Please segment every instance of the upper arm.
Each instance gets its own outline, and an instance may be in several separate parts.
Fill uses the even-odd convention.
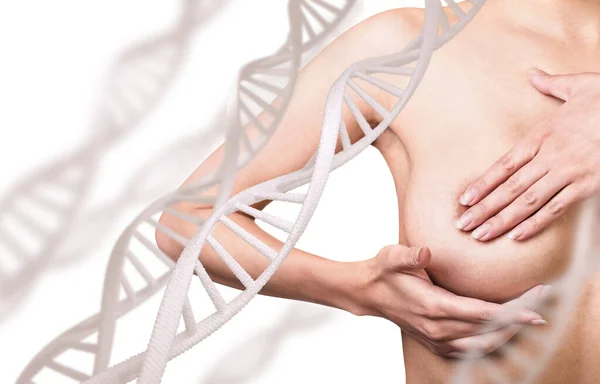
[[[302,168],[317,150],[326,100],[331,86],[349,66],[361,60],[395,53],[403,49],[415,34],[414,10],[401,10],[386,11],[371,17],[354,26],[331,43],[316,56],[299,72],[295,89],[280,124],[268,141],[255,157],[236,173],[232,195],[260,183]],[[223,144],[205,160],[188,178],[183,184],[184,186],[214,172],[221,162],[224,152]],[[365,135],[348,109],[344,106],[343,117],[352,144]],[[366,102],[352,91],[348,93],[367,120],[374,126],[379,122],[379,116]],[[386,97],[380,89],[358,79],[357,83],[383,105],[387,104]],[[341,142],[338,141],[336,152],[341,150]]]

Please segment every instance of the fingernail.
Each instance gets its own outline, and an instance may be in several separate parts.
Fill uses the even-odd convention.
[[[423,247],[419,247],[416,252],[415,260],[417,264],[420,262],[420,255],[422,248]]]
[[[475,191],[471,188],[470,188],[461,196],[460,200],[460,204],[466,206],[470,204],[473,200],[475,197]]]
[[[549,323],[545,320],[541,319],[535,319],[530,322],[530,324],[538,326],[546,325]]]
[[[517,240],[518,238],[524,234],[524,230],[522,228],[518,227],[509,232],[507,236],[507,237],[513,240]]]
[[[490,232],[491,228],[492,227],[488,224],[484,224],[476,229],[472,234],[472,237],[478,240],[480,240]]]
[[[468,226],[472,221],[473,220],[473,216],[471,212],[466,212],[456,221],[455,225],[457,229],[461,230]]]

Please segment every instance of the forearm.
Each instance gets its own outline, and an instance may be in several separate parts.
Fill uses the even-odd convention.
[[[356,304],[354,298],[354,294],[358,288],[360,279],[359,263],[333,261],[298,249],[294,247],[259,294],[321,304],[354,312]],[[270,261],[242,239],[219,222],[212,231],[213,236],[236,260],[254,280],[267,268]],[[213,280],[218,283],[239,289],[245,288],[211,247],[206,243],[200,255],[200,260]],[[283,243],[263,230],[251,218],[235,212],[228,217],[277,252]],[[189,239],[198,229],[198,225],[166,215],[161,218],[161,222]],[[177,259],[184,248],[176,242],[163,240],[157,235],[160,248],[172,258]],[[196,209],[192,215],[208,219],[213,209]]]

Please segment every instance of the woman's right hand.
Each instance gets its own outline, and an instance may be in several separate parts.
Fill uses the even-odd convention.
[[[430,250],[424,247],[408,247],[401,245],[390,245],[385,247],[372,259],[360,262],[365,278],[358,290],[359,296],[354,304],[356,314],[378,316],[392,321],[437,355],[453,358],[465,357],[467,352],[478,350],[482,355],[491,352],[507,342],[524,325],[542,325],[546,323],[539,314],[529,309],[514,311],[503,319],[503,323],[493,328],[484,329],[486,324],[493,320],[505,307],[516,303],[523,304],[527,308],[533,308],[532,304],[547,298],[549,288],[541,285],[532,288],[520,297],[508,303],[502,304],[490,303],[476,299],[458,296],[432,283],[425,269],[429,265],[432,256]]]

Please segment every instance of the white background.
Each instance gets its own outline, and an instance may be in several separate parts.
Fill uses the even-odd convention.
[[[61,332],[98,311],[107,261],[112,247],[119,234],[136,213],[159,196],[177,187],[208,153],[213,141],[198,138],[215,127],[210,119],[227,92],[240,64],[278,48],[286,33],[285,0],[233,0],[196,30],[171,87],[142,123],[98,154],[92,187],[76,225],[65,234],[65,251],[47,260],[39,254],[32,264],[37,273],[23,279],[22,295],[0,319],[0,383],[13,383],[21,370],[39,350]],[[0,0],[0,203],[15,188],[24,195],[17,183],[26,180],[36,184],[35,172],[54,163],[60,157],[67,157],[94,138],[93,118],[107,70],[120,54],[149,36],[160,36],[175,25],[182,1],[125,1],[25,0],[18,2]],[[385,319],[359,317],[317,305],[259,296],[227,325],[192,350],[168,364],[164,383],[232,384],[237,383],[404,383],[400,330]],[[331,175],[318,209],[298,247],[336,260],[359,260],[373,257],[382,246],[397,241],[397,208],[391,176],[378,152],[370,149]],[[146,347],[160,298],[155,298],[119,323],[114,363]],[[345,26],[392,7],[419,5],[421,1],[370,0]]]

